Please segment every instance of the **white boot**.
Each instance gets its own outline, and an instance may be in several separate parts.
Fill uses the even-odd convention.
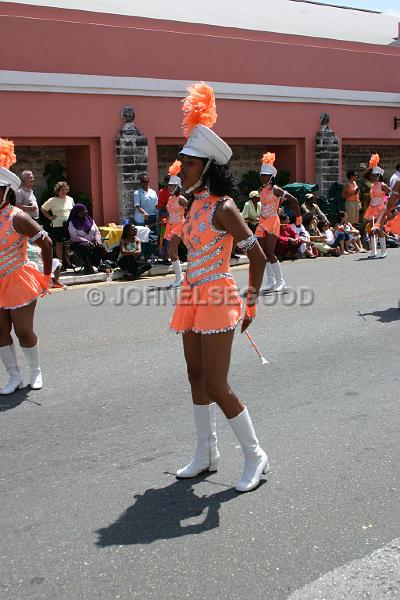
[[[273,289],[277,292],[282,291],[285,287],[286,286],[282,273],[279,261],[277,261],[271,265],[273,270],[276,281],[276,282]]]
[[[370,258],[375,258],[377,255],[377,236],[374,235],[370,237],[371,251],[369,255],[367,256]]]
[[[172,262],[172,266],[175,274],[175,280],[173,284],[170,286],[173,288],[181,286],[183,282],[182,272],[180,260],[178,258],[177,260]]]
[[[380,250],[379,258],[386,258],[387,254],[386,249],[386,237],[380,237],[379,240],[380,246],[381,252]]]
[[[266,266],[267,278],[266,285],[261,288],[259,292],[265,292],[270,291],[274,288],[275,284],[275,278],[271,263],[268,261]]]
[[[29,348],[24,347],[20,346],[23,352],[28,366],[30,370],[30,385],[32,389],[36,390],[42,388],[42,378],[40,366],[39,343],[37,342],[36,346]]]
[[[235,435],[241,444],[244,455],[244,469],[241,480],[236,486],[236,490],[240,492],[247,492],[256,488],[259,484],[261,475],[269,471],[269,465],[267,456],[260,446],[254,430],[250,416],[246,407],[237,417],[227,420],[232,428]]]
[[[188,478],[195,477],[204,471],[217,471],[220,455],[217,446],[216,423],[216,403],[208,405],[193,405],[198,440],[196,450],[192,461],[185,467],[177,471],[176,475],[180,478]]]
[[[20,388],[23,387],[23,383],[20,374],[16,359],[16,355],[15,348],[14,344],[8,346],[0,347],[0,358],[4,365],[9,376],[8,383],[4,387],[0,389],[0,395],[8,395]]]

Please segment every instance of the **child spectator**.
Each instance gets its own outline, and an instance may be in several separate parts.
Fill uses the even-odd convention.
[[[313,253],[311,244],[310,235],[305,228],[303,224],[295,225],[297,224],[293,223],[291,225],[292,230],[299,236],[303,243],[301,245],[298,250],[302,258],[309,258],[314,259],[318,257]]]
[[[311,213],[308,213],[303,216],[303,224],[306,230],[310,234],[310,238],[313,248],[316,248],[321,255],[328,255],[339,256],[341,251],[338,248],[329,246],[326,242],[326,238],[320,231],[317,226],[316,221],[314,217]]]
[[[333,228],[330,227],[330,224],[323,221],[319,221],[318,227],[325,239],[326,244],[333,248],[339,249],[341,255],[348,254],[347,250],[345,248],[345,243],[349,239],[348,235],[344,233],[343,229],[338,225]]]
[[[363,247],[361,241],[361,236],[359,230],[353,226],[351,222],[348,220],[348,216],[346,211],[339,211],[339,223],[343,228],[345,234],[348,234],[350,243],[352,244],[356,252],[366,253],[366,251]]]

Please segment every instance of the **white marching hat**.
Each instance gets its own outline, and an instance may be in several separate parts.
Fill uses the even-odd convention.
[[[20,188],[21,182],[20,178],[12,172],[4,167],[0,167],[0,187],[7,187],[11,188],[15,192]]]
[[[173,185],[181,187],[181,181],[180,177],[179,177],[175,175],[171,175],[169,179],[168,185]]]
[[[261,167],[260,171],[260,175],[270,175],[274,177],[277,175],[277,170],[273,165],[269,164],[262,164]]]
[[[374,166],[372,170],[372,174],[376,175],[377,174],[384,176],[384,170],[381,168],[377,166]]]
[[[232,155],[232,150],[220,137],[209,128],[200,124],[193,128],[188,138],[186,143],[180,152],[180,154],[201,158],[205,158],[215,160],[218,164],[223,165],[228,163]]]

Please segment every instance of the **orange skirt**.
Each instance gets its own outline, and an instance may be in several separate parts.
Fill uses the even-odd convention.
[[[35,301],[40,296],[44,294],[48,291],[48,281],[32,264],[27,264],[22,266],[0,280],[0,309],[17,309],[28,305]]]
[[[371,205],[369,205],[365,213],[365,218],[368,219],[377,218],[381,212],[384,207],[384,203],[383,205],[377,206],[375,207]]]
[[[255,235],[259,238],[263,238],[268,234],[278,237],[280,232],[280,221],[279,216],[276,216],[264,218],[260,217],[259,223],[256,229]]]
[[[170,329],[177,333],[186,333],[190,332],[204,334],[223,333],[234,329],[242,321],[242,307],[243,303],[236,285],[233,279],[225,278],[192,287],[187,284],[186,276],[170,324]]]
[[[182,231],[183,222],[178,222],[173,224],[167,223],[165,232],[164,237],[165,240],[171,241],[174,236],[181,237]]]
[[[400,235],[400,212],[399,214],[385,224],[385,230],[393,234]]]

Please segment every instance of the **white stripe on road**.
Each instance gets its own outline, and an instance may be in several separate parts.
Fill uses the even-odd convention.
[[[290,595],[289,600],[366,600],[400,599],[400,538],[397,538],[384,547],[361,559],[355,560],[326,574],[317,580]]]

